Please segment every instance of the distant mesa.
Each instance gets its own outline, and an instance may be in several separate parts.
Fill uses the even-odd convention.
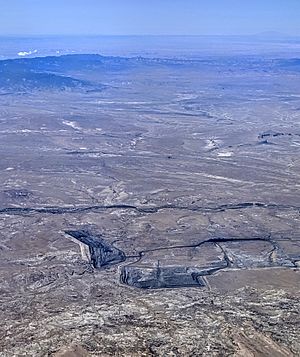
[[[233,67],[245,70],[250,70],[257,69],[258,63],[252,60],[242,60],[237,59],[235,62],[215,59],[190,60],[182,59],[152,58],[134,57],[130,58],[122,57],[102,56],[98,54],[74,54],[58,56],[38,57],[32,57],[37,53],[36,50],[21,51],[17,54],[20,58],[4,60],[0,61],[0,90],[13,93],[37,91],[37,90],[62,91],[66,90],[87,92],[102,91],[109,87],[93,78],[97,77],[90,74],[100,74],[112,75],[123,71],[140,70],[147,66],[152,68],[169,67],[178,70],[186,67],[215,69],[219,71],[223,69],[228,70]],[[281,69],[300,70],[300,59],[283,60],[265,61],[260,61],[259,65],[262,70]],[[195,109],[193,103],[186,103],[189,109]],[[204,111],[203,115],[210,119],[210,116]],[[80,78],[77,77],[80,72]]]
[[[4,91],[8,91],[16,93],[20,92],[24,93],[28,92],[45,90],[52,91],[76,90],[85,91],[101,91],[108,87],[100,83],[92,82],[88,80],[75,78],[70,72],[75,69],[79,69],[83,70],[85,67],[83,58],[74,58],[71,56],[62,56],[60,57],[46,57],[24,58],[6,60],[0,61],[0,90]],[[26,57],[36,53],[35,51],[24,51],[17,54],[21,57]]]
[[[264,31],[259,33],[258,33],[253,36],[260,38],[273,39],[275,39],[287,38],[292,37],[289,34],[283,33],[276,31]]]

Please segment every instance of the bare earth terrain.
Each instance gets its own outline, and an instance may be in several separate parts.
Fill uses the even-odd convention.
[[[300,352],[299,324],[300,290],[300,60],[241,56],[185,60],[146,58],[103,57],[95,55],[70,55],[66,56],[0,61],[0,304],[0,356],[298,356]]]

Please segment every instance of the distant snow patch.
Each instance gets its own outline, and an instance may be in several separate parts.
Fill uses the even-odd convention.
[[[34,54],[35,54],[39,51],[35,50],[31,51],[30,49],[30,51],[26,52],[28,51],[22,51],[18,52],[18,56],[25,57],[23,56],[28,56]]]
[[[231,157],[233,154],[233,152],[219,152],[217,155],[217,156],[222,157]]]
[[[62,123],[67,126],[69,126],[73,128],[73,129],[80,130],[81,128],[76,122],[72,121],[63,121]]]

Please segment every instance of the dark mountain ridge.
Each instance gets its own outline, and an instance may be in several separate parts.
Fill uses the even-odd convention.
[[[120,57],[104,56],[97,54],[76,54],[70,55],[13,59],[4,60],[0,61],[0,90],[5,91],[22,92],[38,90],[69,90],[100,91],[106,88],[106,85],[90,79],[95,72],[98,75],[105,74],[136,71],[146,68],[153,68],[158,69],[162,67],[168,67],[178,70],[192,68],[201,70],[205,69],[207,70],[228,72],[242,69],[246,71],[260,71],[265,72],[287,70],[294,71],[298,71],[300,60],[296,59],[287,60],[279,59],[270,60],[244,56],[236,57],[219,57],[193,60],[185,59],[168,59],[133,57]],[[84,80],[86,74],[89,80]]]

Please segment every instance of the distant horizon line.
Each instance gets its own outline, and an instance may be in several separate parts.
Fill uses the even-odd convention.
[[[287,37],[293,38],[294,37],[300,37],[300,34],[293,34],[282,33],[274,31],[264,31],[264,32],[244,34],[83,34],[85,33],[79,34],[29,34],[31,33],[25,34],[1,34],[0,38],[9,37],[17,38],[34,37],[265,37],[270,37],[274,38]]]

